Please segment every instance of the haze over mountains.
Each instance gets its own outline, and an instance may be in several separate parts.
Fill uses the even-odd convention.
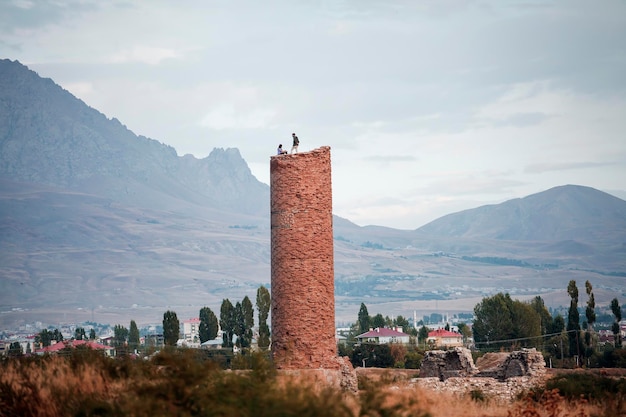
[[[58,323],[91,320],[103,323],[159,323],[166,309],[177,311],[179,318],[196,317],[200,308],[207,305],[217,312],[223,298],[239,301],[246,295],[254,299],[258,285],[270,285],[269,187],[255,179],[237,149],[214,149],[208,157],[178,156],[173,148],[133,133],[116,119],[110,120],[48,79],[44,79],[18,62],[0,60],[0,327],[5,328],[28,322]],[[626,294],[626,201],[589,187],[566,185],[523,198],[448,215],[411,232],[374,226],[362,227],[335,216],[335,268],[337,321],[355,321],[361,301],[366,303],[371,314],[412,316],[432,312],[452,313],[470,310],[485,296],[504,290],[519,298],[540,294],[549,305],[567,304],[566,282],[575,278],[582,289],[589,278],[599,305]]]

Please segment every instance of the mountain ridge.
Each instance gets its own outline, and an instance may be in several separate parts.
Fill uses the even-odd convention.
[[[626,201],[607,193],[585,186],[569,184],[553,188],[521,198],[513,199],[497,205],[488,205],[447,215],[416,229],[421,233],[452,237],[467,237],[509,240],[567,240],[579,236],[580,220],[585,220],[585,232],[595,241],[606,239],[606,231],[617,227],[620,237],[626,236],[626,229],[624,221],[626,217]],[[600,235],[592,232],[594,227],[602,229]],[[507,216],[497,216],[502,212],[508,212]],[[468,222],[466,217],[472,217],[474,221]]]
[[[177,155],[174,149],[155,140],[136,135],[115,119],[109,119],[55,84],[16,62],[0,59],[0,326],[18,325],[34,321],[94,320],[105,323],[126,322],[130,316],[139,323],[158,322],[165,309],[177,310],[180,317],[197,316],[200,307],[210,305],[216,312],[222,299],[253,298],[259,285],[270,287],[269,187],[256,179],[236,148],[215,148],[205,159]],[[471,311],[481,297],[505,290],[518,297],[544,296],[549,306],[567,302],[566,286],[570,279],[590,280],[598,284],[597,303],[624,290],[622,277],[626,276],[626,216],[620,219],[625,202],[588,187],[566,186],[492,206],[487,206],[448,215],[415,230],[401,230],[377,226],[362,227],[334,215],[336,312],[338,321],[355,319],[361,302],[367,302],[371,312],[409,317],[412,311]]]
[[[174,148],[143,136],[137,136],[116,119],[109,119],[48,79],[41,78],[22,64],[5,59],[0,61],[0,154],[0,175],[6,178],[86,191],[95,190],[117,200],[152,206],[161,200],[168,201],[163,194],[175,197],[181,196],[188,200],[196,200],[199,204],[227,211],[234,210],[259,216],[266,216],[266,207],[258,207],[257,200],[269,197],[269,187],[255,178],[236,148],[215,148],[206,158],[200,159],[188,156],[178,157]]]

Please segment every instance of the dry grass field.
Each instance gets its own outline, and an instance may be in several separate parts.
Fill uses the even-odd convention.
[[[358,372],[359,390],[355,393],[343,392],[335,388],[291,379],[286,383],[263,356],[251,356],[233,362],[233,368],[250,369],[245,372],[234,372],[223,369],[194,350],[163,352],[148,360],[110,359],[88,350],[78,350],[66,356],[4,359],[0,364],[0,416],[14,417],[107,416],[248,416],[263,417],[277,416],[406,417],[410,416],[433,417],[544,417],[587,416],[609,417],[626,415],[626,378],[618,376],[572,373],[573,377],[554,375],[545,385],[516,398],[505,401],[475,393],[455,394],[430,390],[416,385],[410,371],[372,370]]]

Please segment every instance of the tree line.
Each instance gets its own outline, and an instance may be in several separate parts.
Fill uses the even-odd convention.
[[[602,361],[598,354],[599,339],[594,327],[597,319],[595,298],[592,285],[588,280],[584,283],[587,299],[584,309],[584,319],[581,320],[579,308],[580,298],[576,280],[570,280],[567,287],[570,303],[567,313],[567,322],[562,315],[551,316],[540,295],[528,302],[511,299],[510,295],[501,293],[483,299],[474,309],[475,316],[472,329],[476,346],[484,350],[496,350],[503,347],[535,347],[559,359],[576,357],[580,360],[595,358],[596,362]],[[622,346],[619,324],[623,317],[618,299],[614,298],[610,303],[610,308],[614,316],[612,331],[614,338],[613,348],[618,349]]]
[[[222,334],[222,347],[231,348],[235,346],[242,349],[250,348],[252,344],[254,321],[254,308],[249,297],[245,296],[241,302],[232,303],[228,298],[223,300],[220,309],[219,321],[217,315],[208,307],[202,307],[199,312],[199,327],[198,334],[200,343],[215,339],[221,328]],[[259,324],[257,344],[260,349],[267,349],[270,344],[270,331],[267,322],[271,305],[271,297],[269,291],[262,285],[257,291],[256,298],[257,317]],[[175,312],[169,310],[164,313],[163,320],[163,335],[165,345],[175,346],[179,338],[180,324]]]
[[[215,339],[220,329],[222,330],[222,346],[226,348],[238,347],[243,349],[250,348],[252,343],[254,322],[254,308],[249,297],[245,296],[243,300],[234,304],[227,298],[222,301],[219,320],[214,312],[208,307],[202,307],[199,312],[199,324],[198,335],[200,343]],[[140,332],[135,321],[131,319],[129,329],[119,323],[114,326],[112,343],[117,355],[137,352],[140,347]],[[271,305],[271,299],[270,292],[262,285],[257,291],[256,298],[257,317],[259,325],[257,343],[260,349],[268,349],[270,344],[270,330],[267,322]],[[175,346],[180,338],[180,324],[177,315],[174,311],[169,310],[164,313],[162,322],[164,345]],[[50,330],[44,329],[35,336],[33,349],[37,349],[50,346],[53,342],[61,342],[65,339],[58,329]],[[74,335],[74,340],[95,340],[97,336],[94,329],[90,329],[88,337],[83,327],[76,327]],[[9,347],[9,355],[18,356],[24,353],[19,342],[14,342]],[[30,343],[26,352],[30,354]]]

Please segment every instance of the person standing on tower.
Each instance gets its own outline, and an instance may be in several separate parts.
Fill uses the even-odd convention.
[[[293,143],[290,153],[293,153],[295,149],[296,154],[297,153],[299,144],[299,140],[295,133],[292,133]]]

